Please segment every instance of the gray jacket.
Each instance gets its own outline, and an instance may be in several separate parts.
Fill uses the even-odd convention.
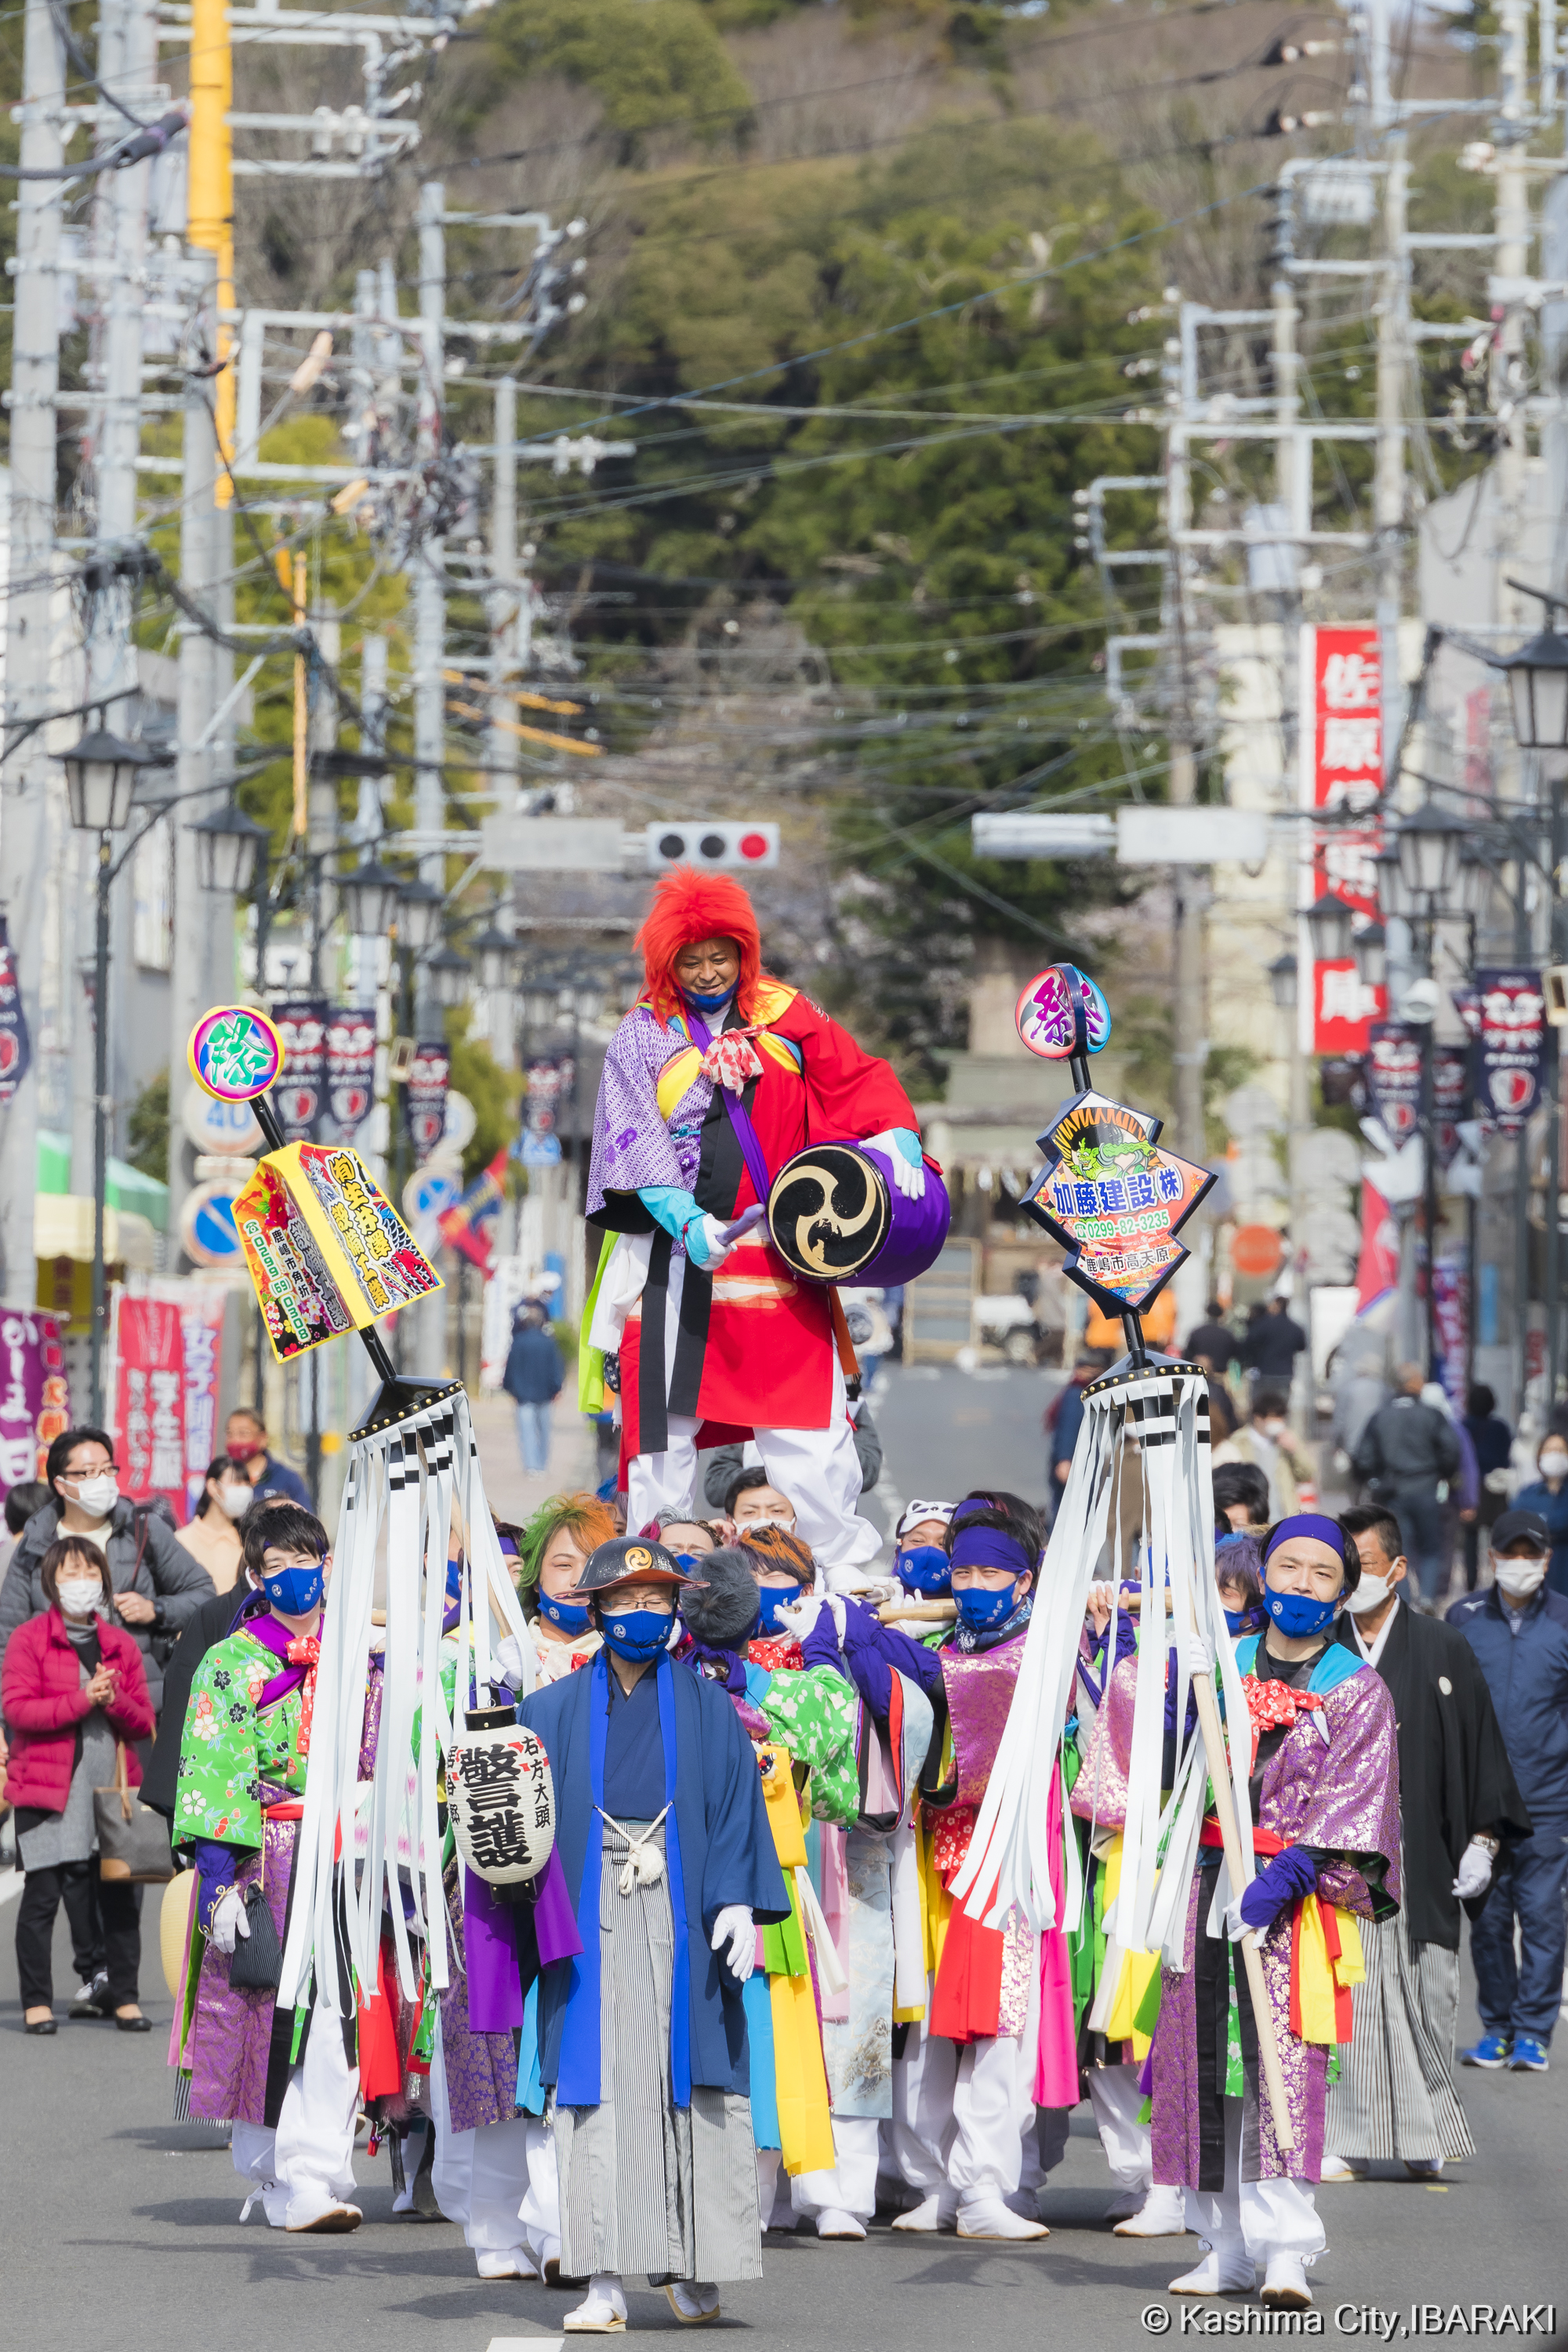
[[[1408,1396],[1399,1396],[1375,1412],[1364,1429],[1354,1452],[1353,1467],[1358,1476],[1372,1483],[1373,1493],[1382,1499],[1402,1488],[1454,1480],[1460,1466],[1460,1450],[1454,1429],[1443,1413]]]
[[[134,1591],[154,1602],[156,1613],[152,1622],[124,1625],[141,1649],[154,1712],[162,1706],[163,1661],[184,1623],[213,1593],[215,1585],[207,1570],[186,1552],[163,1520],[149,1510],[139,1517],[132,1503],[122,1498],[115,1505],[106,1548],[113,1591]],[[16,1627],[48,1608],[40,1576],[41,1560],[58,1532],[63,1506],[54,1497],[30,1518],[14,1550],[0,1593],[0,1660]]]

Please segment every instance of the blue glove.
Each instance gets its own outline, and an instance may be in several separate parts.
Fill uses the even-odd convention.
[[[638,1189],[637,1196],[657,1223],[674,1239],[680,1240],[687,1223],[700,1214],[693,1194],[679,1187],[645,1187]]]
[[[1302,1847],[1292,1845],[1270,1859],[1241,1895],[1234,1908],[1243,1927],[1261,1936],[1284,1910],[1316,1888],[1319,1869],[1312,1854]]]

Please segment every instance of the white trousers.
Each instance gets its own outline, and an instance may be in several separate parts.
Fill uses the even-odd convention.
[[[1278,2254],[1292,2254],[1305,2260],[1323,2252],[1327,2236],[1316,2210],[1311,2184],[1287,2177],[1248,2183],[1239,2179],[1243,2101],[1226,2097],[1224,2102],[1226,2134],[1226,2181],[1221,2193],[1186,2192],[1197,2210],[1196,2228],[1205,2242],[1224,2256],[1241,2254],[1264,2264]]]
[[[1138,2087],[1139,2065],[1131,2063],[1089,2070],[1087,2076],[1089,2097],[1099,2134],[1114,2184],[1123,2191],[1146,2191],[1152,2183],[1151,2126],[1137,2120],[1144,2098]]]
[[[527,2187],[519,2214],[524,2236],[537,2255],[558,2254],[561,2233],[558,2172],[552,2122],[531,2116],[526,2118]]]
[[[881,1541],[873,1524],[857,1515],[863,1480],[847,1412],[843,1373],[834,1349],[827,1425],[821,1429],[756,1428],[755,1441],[771,1482],[793,1502],[797,1532],[822,1565],[829,1590],[855,1591],[864,1580],[861,1572],[879,1552]],[[633,1534],[652,1521],[707,1513],[706,1502],[695,1497],[697,1419],[670,1413],[667,1451],[636,1455],[628,1467],[627,1528]],[[667,1386],[673,1370],[675,1339],[686,1260],[671,1261],[666,1318]]]
[[[825,2211],[844,2211],[868,2222],[875,2213],[880,2126],[877,2118],[835,2116],[831,2119],[837,2163],[833,2168],[800,2173],[790,2183],[792,2205],[798,2214],[816,2215]]]
[[[446,2219],[462,2227],[467,2244],[476,2252],[507,2252],[523,2246],[529,2236],[520,2214],[530,2185],[529,2118],[516,2117],[458,2131],[452,2128],[440,2026],[437,2021],[430,2074],[431,2112],[437,2139],[431,2185]]]
[[[355,2187],[353,2162],[354,2130],[358,2109],[359,2078],[344,2054],[342,2021],[319,2002],[313,2013],[303,2059],[291,2069],[276,2129],[238,2120],[232,2126],[231,2150],[235,2169],[258,2191],[269,2224],[287,2227],[289,2207],[297,2198],[302,2209],[352,2200]]]
[[[1043,2179],[1036,2138],[1033,2084],[1038,2031],[1037,1969],[1030,1969],[1030,2008],[1021,2037],[998,2036],[963,2046],[928,2034],[922,2025],[910,2025],[903,2058],[894,2063],[891,2151],[903,2180],[923,2197],[948,2189],[959,2206],[1007,2197]]]

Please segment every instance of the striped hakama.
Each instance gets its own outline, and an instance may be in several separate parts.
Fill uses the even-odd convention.
[[[1459,1981],[1459,1955],[1438,1944],[1412,1942],[1402,1916],[1376,1924],[1360,1922],[1366,1979],[1352,1988],[1352,2036],[1341,2049],[1341,2081],[1329,2090],[1324,2147],[1346,2159],[1459,2159],[1476,2152],[1452,2077]]]
[[[668,1873],[619,1892],[630,1845],[620,1829],[605,1821],[599,1910],[601,1942],[601,2082],[610,2092],[596,2106],[553,2106],[554,2136],[560,2178],[562,2270],[567,2275],[645,2273],[657,2284],[670,2278],[714,2284],[761,2277],[761,2244],[750,2102],[743,2097],[693,2085],[689,2109],[672,2103],[670,2039],[675,1942]],[[663,1853],[662,1826],[647,1842]],[[626,1825],[639,1839],[646,1824]]]

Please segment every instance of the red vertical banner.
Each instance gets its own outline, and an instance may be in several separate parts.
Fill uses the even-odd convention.
[[[1300,743],[1302,807],[1332,814],[1339,823],[1309,828],[1310,866],[1309,901],[1331,892],[1370,920],[1379,916],[1373,858],[1382,845],[1382,826],[1374,813],[1383,784],[1381,668],[1378,633],[1374,625],[1303,630]],[[1385,1011],[1385,993],[1361,983],[1352,960],[1316,963],[1310,997],[1309,1051],[1327,1055],[1361,1055],[1368,1049],[1368,1025]]]
[[[121,1301],[118,1322],[119,1372],[117,1429],[121,1492],[138,1503],[163,1495],[183,1524],[186,1508],[185,1383],[185,1344],[178,1307],[154,1298],[127,1297]]]

